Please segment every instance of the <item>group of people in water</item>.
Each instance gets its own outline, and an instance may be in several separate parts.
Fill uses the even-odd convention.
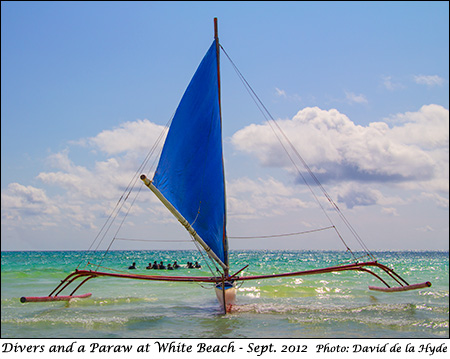
[[[166,267],[161,260],[158,264],[157,261],[154,261],[153,264],[150,262],[146,269],[163,269],[172,270],[177,269],[181,267],[177,262],[178,261],[174,261],[173,266],[170,262]],[[188,268],[201,268],[201,265],[197,262],[193,263],[188,261],[185,267]],[[136,269],[136,264],[134,261],[133,264],[127,269]]]

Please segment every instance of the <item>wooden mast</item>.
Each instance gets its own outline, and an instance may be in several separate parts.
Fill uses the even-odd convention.
[[[217,63],[218,83],[219,104],[220,114],[220,118],[222,118],[221,113],[221,93],[220,74],[220,48],[218,36],[218,19],[214,17],[214,38],[216,42],[216,47]]]
[[[225,175],[224,171],[223,156],[222,158],[222,167],[224,178],[224,196],[225,202],[224,204],[225,208],[223,232],[223,236],[222,241],[223,241],[224,257],[225,265],[228,266],[224,269],[224,273],[222,277],[221,287],[223,304],[224,314],[227,314],[227,307],[225,291],[225,278],[229,276],[229,272],[228,267],[229,266],[228,259],[228,247],[226,235],[226,203],[225,180]],[[220,69],[220,48],[218,36],[218,20],[215,16],[214,21],[214,38],[216,46],[217,71],[218,83],[218,95],[219,111],[221,130],[222,128],[222,121],[221,98],[221,92]]]
[[[222,121],[221,98],[221,88],[220,65],[220,47],[218,35],[218,20],[215,16],[214,21],[214,38],[216,45],[217,70],[218,84],[218,92],[219,112],[221,128],[222,128]],[[224,174],[224,192],[225,204],[224,202],[225,210],[225,215],[224,221],[223,236],[224,260],[226,267],[224,271],[224,275],[226,278],[229,274],[228,248],[228,242],[226,236],[226,193],[225,178],[225,174],[223,162],[222,158],[222,166]]]

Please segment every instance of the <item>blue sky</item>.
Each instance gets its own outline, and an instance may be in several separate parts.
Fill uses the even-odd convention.
[[[218,17],[221,44],[351,222],[370,249],[448,249],[448,203],[449,2],[276,2],[1,2],[1,144],[2,250],[87,249],[139,164],[174,111],[194,71],[213,40],[213,17]],[[226,57],[221,54],[223,124],[229,217],[227,226],[230,237],[297,232],[330,225],[270,137],[267,125],[238,79]],[[155,239],[185,239],[186,234],[149,193],[145,193],[129,217],[120,237]],[[325,232],[307,237],[289,237],[263,241],[230,239],[231,248],[344,249],[339,241]],[[169,243],[122,242],[116,248],[170,248]]]

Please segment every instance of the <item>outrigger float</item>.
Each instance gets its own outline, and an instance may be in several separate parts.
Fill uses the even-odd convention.
[[[96,270],[77,269],[66,277],[47,297],[21,297],[21,303],[32,302],[67,301],[77,298],[89,298],[91,293],[76,295],[77,291],[89,280],[100,277],[106,277],[154,281],[210,283],[214,286],[218,300],[225,312],[229,311],[236,302],[236,282],[275,278],[314,275],[346,271],[356,271],[368,273],[382,282],[384,287],[369,286],[370,290],[389,292],[398,292],[430,287],[431,283],[410,284],[392,269],[378,262],[362,242],[317,178],[262,103],[234,64],[232,64],[247,89],[273,127],[275,133],[285,151],[295,155],[317,186],[322,192],[362,246],[370,260],[361,263],[343,240],[334,223],[326,229],[334,229],[346,248],[353,256],[352,263],[316,269],[276,274],[249,276],[239,276],[248,266],[230,275],[228,248],[228,239],[226,231],[226,210],[225,181],[222,144],[222,123],[220,73],[220,49],[229,57],[219,42],[217,19],[214,19],[214,40],[200,64],[182,98],[172,120],[157,167],[152,180],[147,179],[146,175],[139,176],[143,182],[186,229],[201,253],[205,253],[215,269],[210,276],[175,276],[134,274],[119,272],[104,272]],[[395,286],[388,285],[387,280],[393,281]],[[148,156],[140,170],[148,163]],[[63,291],[69,291],[69,295],[62,295]],[[377,269],[381,274],[376,273],[371,269]],[[299,171],[297,164],[293,163],[294,167]],[[125,201],[129,196],[121,196]],[[292,156],[288,154],[289,159],[293,161]]]

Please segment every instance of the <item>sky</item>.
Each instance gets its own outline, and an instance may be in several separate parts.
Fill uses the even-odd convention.
[[[88,250],[140,164],[171,117],[198,64],[213,41],[213,17],[219,18],[219,38],[222,46],[369,249],[375,250],[449,250],[449,2],[21,2],[3,1],[1,11],[1,250]],[[290,162],[223,52],[221,66],[224,156],[227,186],[227,227],[231,249],[342,250],[346,248],[330,229],[305,235],[260,239],[238,238],[302,232],[338,224],[329,208],[322,210]],[[140,193],[116,237],[136,241],[115,240],[111,249],[193,249],[186,232],[146,187]],[[317,192],[320,203],[324,193]]]

